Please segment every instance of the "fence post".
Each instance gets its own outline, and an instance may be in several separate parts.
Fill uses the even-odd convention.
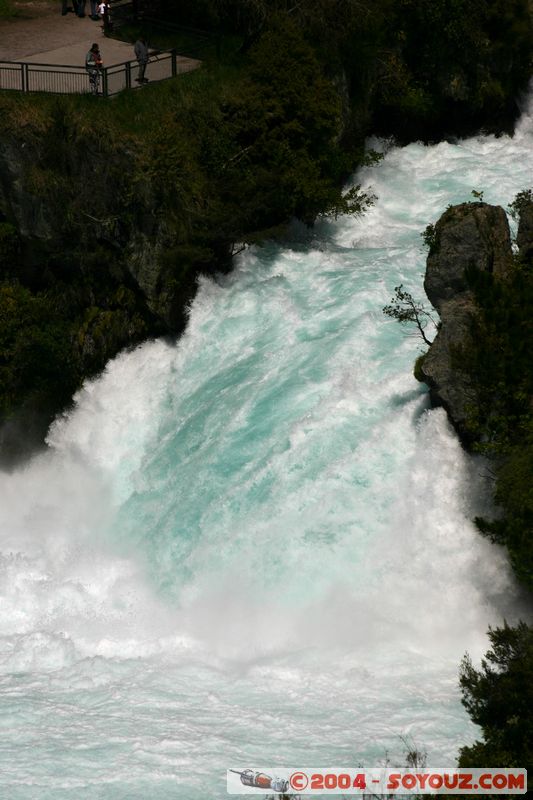
[[[172,48],[171,53],[171,61],[172,73],[172,77],[176,77],[177,75],[177,55],[176,48]]]
[[[125,66],[125,70],[126,88],[130,89],[132,84],[131,77],[131,61],[127,61]]]
[[[22,91],[28,93],[29,89],[28,64],[23,62],[22,67]]]
[[[104,67],[102,71],[103,72],[102,91],[103,96],[107,98],[108,96],[108,68]]]

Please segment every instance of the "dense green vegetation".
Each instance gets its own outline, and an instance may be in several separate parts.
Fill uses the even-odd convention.
[[[533,350],[533,191],[524,189],[510,205],[511,214],[520,222],[517,240],[519,251],[504,276],[471,268],[466,273],[467,283],[473,294],[476,312],[471,319],[471,334],[462,345],[450,348],[451,367],[468,393],[469,403],[466,426],[462,433],[468,446],[488,457],[495,487],[494,497],[500,512],[495,520],[476,519],[479,529],[494,541],[507,547],[515,573],[529,592],[533,589],[533,362],[531,356]],[[460,680],[464,705],[475,723],[482,728],[483,740],[461,750],[459,764],[466,767],[533,767],[533,627],[521,622],[515,627],[508,626],[488,631],[492,647],[478,671],[467,656],[463,662]],[[403,323],[415,324],[424,341],[428,343],[423,328],[429,312],[399,286],[384,313]],[[422,235],[431,255],[439,251],[439,222],[437,226],[429,225]],[[418,381],[426,379],[422,368],[425,354],[417,359],[414,371]],[[481,202],[484,193],[473,190],[472,195]]]
[[[475,670],[467,656],[463,661],[460,678],[464,704],[473,721],[481,727],[484,740],[461,750],[459,764],[463,767],[526,768],[530,771],[533,760],[533,628],[522,623],[515,627],[506,626],[488,632],[492,647],[482,662],[481,670]]]
[[[240,64],[217,64],[138,93],[124,93],[109,104],[98,104],[92,97],[2,96],[0,131],[5,142],[16,142],[25,205],[38,209],[47,230],[37,238],[18,236],[7,206],[0,209],[6,221],[0,228],[0,286],[8,295],[10,322],[0,340],[3,375],[0,404],[4,418],[21,406],[28,394],[49,395],[61,406],[84,376],[98,370],[122,347],[148,334],[182,328],[186,305],[193,293],[196,274],[228,268],[233,251],[244,243],[272,234],[294,215],[310,223],[318,213],[359,212],[367,201],[356,190],[343,194],[342,181],[358,156],[340,145],[342,101],[332,82],[324,73],[313,49],[289,21],[281,27],[274,23]],[[43,374],[36,373],[33,385],[22,346],[26,321],[15,331],[15,319],[27,321],[32,308],[35,312],[34,339],[45,338],[40,356]],[[131,273],[157,271],[157,297],[147,301]],[[136,246],[154,249],[149,263],[134,267]],[[49,342],[67,342],[60,351]]]
[[[466,277],[475,297],[477,313],[472,320],[472,335],[469,342],[452,352],[452,368],[466,374],[474,393],[469,410],[467,433],[472,447],[490,458],[495,484],[495,500],[500,512],[495,520],[476,519],[479,529],[494,541],[507,547],[514,572],[529,591],[533,590],[533,360],[533,259],[528,241],[514,258],[512,269],[505,277],[496,277],[493,273],[470,270]],[[524,623],[488,631],[492,647],[477,671],[467,657],[463,663],[460,678],[464,705],[475,723],[482,728],[483,740],[461,750],[459,764],[464,767],[533,767],[533,628]],[[511,207],[512,214],[533,216],[531,191],[520,192]]]
[[[480,313],[473,323],[472,344],[458,355],[458,367],[467,371],[474,383],[477,399],[471,410],[470,429],[479,450],[491,457],[495,476],[495,499],[502,513],[496,520],[477,519],[480,530],[496,542],[506,545],[516,574],[529,590],[533,589],[533,360],[533,258],[527,253],[516,257],[513,270],[505,280],[498,280],[488,273],[472,272],[469,277]],[[478,672],[466,659],[461,674],[463,701],[473,720],[482,728],[484,740],[462,749],[460,756],[460,766],[526,767],[530,772],[533,766],[533,628],[523,623],[514,628],[506,626],[489,632],[492,648]],[[531,204],[531,191],[518,195],[512,207],[514,213],[527,213],[527,206]]]
[[[517,87],[526,85],[529,77],[532,39],[529,0],[355,0],[310,0],[300,3],[289,0],[197,0],[148,0],[152,12],[166,19],[178,18],[188,23],[236,32],[244,36],[245,46],[257,40],[268,27],[274,14],[282,14],[301,29],[331,72],[343,71],[348,79],[352,96],[373,132],[391,133],[402,138],[440,138],[443,133],[454,134],[481,126],[497,131],[508,128],[517,111],[515,103]]]
[[[468,122],[490,128],[503,126],[513,107],[513,87],[528,80],[531,45],[531,33],[528,3],[521,0],[435,0],[429,3],[424,0],[399,0],[393,4],[393,35],[385,80],[380,93],[381,106],[377,115],[381,124],[401,125],[402,115],[409,114],[406,130],[410,136],[421,126],[431,133],[438,132],[445,119],[450,130]]]
[[[533,371],[531,357],[533,350],[533,264],[517,263],[512,275],[506,281],[498,281],[486,273],[471,276],[481,314],[475,322],[474,345],[461,355],[462,365],[475,380],[477,401],[471,411],[470,428],[478,443],[478,449],[494,457],[496,462],[496,500],[506,512],[503,518],[491,523],[479,519],[480,528],[497,541],[507,545],[514,568],[519,576],[529,587],[533,589],[533,412],[531,404],[533,396]]]
[[[242,244],[276,234],[293,215],[310,224],[317,214],[360,212],[369,200],[355,191],[343,195],[342,181],[361,161],[364,135],[375,130],[402,138],[434,138],[482,125],[498,131],[510,126],[516,113],[514,98],[528,80],[531,31],[527,0],[336,0],[294,3],[283,0],[171,0],[161,5],[149,0],[151,14],[224,32],[220,60],[212,49],[202,70],[101,104],[95,98],[0,95],[0,129],[5,171],[14,157],[20,181],[12,190],[22,193],[14,207],[9,194],[0,199],[0,221],[15,227],[12,237],[0,235],[0,284],[10,299],[0,355],[3,373],[0,408],[5,419],[35,392],[57,409],[83,377],[99,369],[118,349],[147,335],[181,329],[198,273],[226,269]],[[34,338],[43,337],[41,368],[33,384],[10,317],[25,319],[35,310]],[[152,22],[151,35],[168,44],[173,31]],[[31,227],[28,218],[41,220],[44,232],[20,235],[16,226]],[[69,353],[57,341],[66,337]]]
[[[10,18],[16,15],[16,10],[12,3],[8,0],[0,0],[0,19]]]

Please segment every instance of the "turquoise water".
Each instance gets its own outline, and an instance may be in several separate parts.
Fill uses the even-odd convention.
[[[457,143],[389,149],[382,163],[356,176],[379,197],[365,218],[320,222],[311,233],[295,227],[283,246],[271,244],[242,254],[231,276],[201,281],[186,333],[177,344],[155,341],[114,359],[100,378],[83,386],[72,412],[52,425],[48,451],[14,474],[0,476],[0,794],[10,800],[223,798],[226,766],[379,765],[387,756],[401,763],[405,737],[427,752],[429,765],[445,766],[477,732],[461,707],[457,683],[458,664],[466,649],[477,659],[486,647],[486,627],[518,613],[519,601],[504,553],[479,537],[469,520],[488,506],[484,463],[464,455],[441,410],[429,411],[426,390],[411,375],[420,344],[380,311],[400,282],[421,298],[425,256],[420,233],[450,203],[469,200],[471,189],[484,190],[486,200],[507,205],[518,191],[531,185],[532,122],[525,112],[515,138],[480,137]]]

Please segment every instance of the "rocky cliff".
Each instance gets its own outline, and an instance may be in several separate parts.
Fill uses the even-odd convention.
[[[533,192],[526,190],[519,193],[510,205],[511,213],[519,220],[515,252],[513,253],[506,216],[502,208],[475,203],[452,207],[445,212],[434,228],[427,264],[425,286],[428,297],[441,316],[440,329],[427,354],[417,366],[417,376],[428,383],[433,403],[444,407],[466,446],[474,447],[490,459],[494,480],[494,500],[500,511],[495,519],[477,519],[478,527],[494,541],[507,546],[512,566],[520,580],[531,590],[533,586],[533,495],[531,488],[533,469],[533,254]]]
[[[16,229],[23,247],[24,283],[33,288],[41,288],[48,278],[74,279],[87,270],[91,255],[98,250],[107,267],[112,265],[114,282],[117,286],[126,283],[135,294],[137,309],[148,319],[159,320],[159,329],[179,329],[184,321],[180,318],[181,304],[169,289],[171,282],[162,254],[176,239],[179,222],[161,210],[161,200],[150,181],[132,183],[131,179],[137,167],[135,156],[124,146],[114,146],[112,152],[102,151],[88,135],[87,141],[65,142],[65,148],[54,147],[53,163],[49,163],[43,142],[23,142],[6,139],[0,142],[0,220],[8,220]],[[79,271],[75,265],[64,266],[70,252],[79,261]],[[62,163],[57,164],[58,154]]]
[[[503,209],[480,202],[463,204],[449,208],[437,222],[428,258],[424,287],[428,298],[439,314],[441,323],[437,335],[421,365],[421,377],[429,385],[432,404],[443,406],[461,437],[467,441],[471,438],[468,419],[477,401],[477,388],[469,371],[461,369],[461,352],[471,342],[473,321],[478,312],[468,277],[473,270],[492,274],[498,278],[505,278],[513,264],[509,226]]]
[[[90,132],[75,141],[67,129],[63,140],[53,136],[56,131],[46,131],[38,138],[22,130],[18,139],[7,136],[0,141],[0,409],[0,455],[4,463],[19,459],[42,441],[52,417],[67,404],[83,378],[97,372],[123,348],[134,345],[149,336],[178,332],[184,327],[187,304],[194,295],[198,268],[185,261],[167,257],[181,237],[180,215],[165,212],[152,180],[139,181],[139,165],[127,142],[101,146]]]

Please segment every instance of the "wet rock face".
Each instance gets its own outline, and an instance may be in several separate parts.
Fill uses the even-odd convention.
[[[519,250],[519,257],[525,261],[533,260],[533,200],[523,204],[520,213],[520,217],[517,235],[517,243]]]
[[[471,323],[477,311],[473,295],[468,285],[467,271],[472,268],[492,273],[502,279],[512,267],[513,260],[509,227],[504,209],[483,203],[467,203],[449,208],[436,224],[433,244],[428,258],[424,285],[428,298],[439,313],[441,321],[440,329],[421,366],[421,373],[430,390],[432,404],[445,407],[454,426],[464,441],[468,441],[467,421],[469,410],[476,401],[476,391],[468,374],[457,369],[454,356],[458,349],[467,344],[471,336]]]
[[[510,233],[506,215],[503,208],[482,203],[466,203],[447,209],[435,226],[435,243],[429,254],[424,287],[430,302],[439,312],[443,303],[468,290],[465,272],[469,267],[493,273],[502,278],[512,266],[512,257]]]

